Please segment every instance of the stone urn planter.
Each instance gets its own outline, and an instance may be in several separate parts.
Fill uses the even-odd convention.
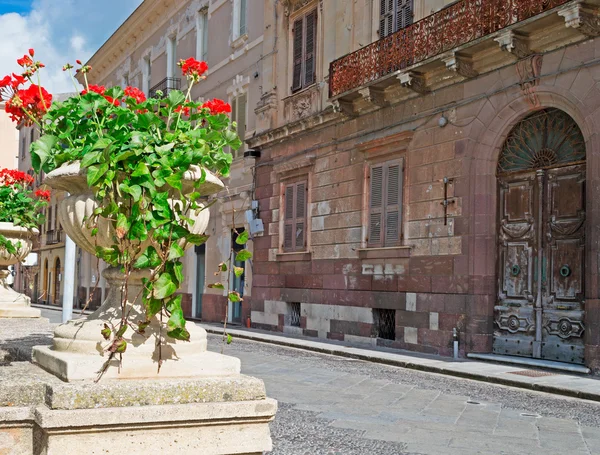
[[[0,251],[0,318],[39,318],[41,314],[40,310],[29,306],[31,302],[30,298],[13,290],[7,283],[7,278],[10,273],[8,266],[16,264],[24,260],[27,255],[31,252],[33,244],[33,238],[39,233],[36,231],[30,231],[24,227],[16,226],[11,223],[4,222],[0,222],[0,234],[7,238],[17,249],[17,254],[13,255],[2,249]]]
[[[115,357],[103,374],[103,378],[174,378],[208,376],[226,376],[239,374],[240,364],[238,359],[207,351],[206,331],[193,323],[186,324],[190,335],[190,342],[173,339],[167,336],[164,329],[160,330],[161,323],[159,314],[154,316],[142,336],[130,330],[123,336],[129,345],[121,363]],[[103,348],[108,344],[100,332],[106,323],[116,327],[121,318],[124,277],[119,268],[107,268],[103,274],[109,286],[108,294],[100,307],[90,316],[70,321],[55,328],[52,347],[35,347],[33,353],[33,361],[65,381],[72,381],[96,379],[108,357]],[[70,195],[60,202],[57,211],[60,222],[68,236],[79,246],[94,255],[96,246],[108,246],[112,244],[113,229],[106,220],[99,219],[97,236],[92,236],[91,228],[87,223],[97,205],[93,195],[87,184],[86,177],[76,162],[56,169],[47,175],[45,183],[53,189],[67,191]],[[130,315],[131,320],[143,320],[144,311],[141,296],[141,279],[150,276],[151,270],[136,270],[130,276],[128,286],[128,301],[132,307]],[[206,181],[196,191],[204,196],[217,193],[224,185],[213,173],[207,173]],[[203,234],[208,224],[210,211],[206,209],[191,215],[194,223],[191,229],[194,234]],[[200,178],[201,169],[196,167],[186,173],[183,194],[192,193],[194,181]],[[159,374],[158,369],[159,358],[164,359]],[[192,245],[180,245],[184,248]]]

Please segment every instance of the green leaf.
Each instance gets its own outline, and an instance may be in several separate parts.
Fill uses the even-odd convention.
[[[160,300],[170,296],[176,292],[177,286],[173,282],[169,273],[162,273],[159,278],[154,284],[153,297]]]
[[[246,244],[249,238],[249,233],[248,231],[244,231],[238,235],[235,242],[239,245],[243,245]]]
[[[147,316],[148,320],[160,312],[162,308],[162,303],[160,300],[154,299],[146,299],[145,303]]]
[[[227,334],[226,342],[228,345],[232,343],[233,339],[231,335],[229,334]]]
[[[182,183],[183,171],[182,173],[181,171],[174,174],[172,174],[166,177],[165,180],[171,187],[181,190],[182,188]]]
[[[224,272],[226,272],[228,269],[227,264],[224,262],[223,262],[218,265],[218,267],[219,271]]]
[[[190,234],[186,236],[186,240],[190,243],[196,245],[201,245],[205,243],[208,240],[209,236],[207,235]]]
[[[208,284],[207,287],[213,289],[217,289],[224,290],[225,288],[223,284],[221,283],[214,283],[212,284]]]
[[[115,352],[119,353],[123,353],[126,351],[127,347],[127,342],[124,340],[120,340],[115,346]]]
[[[104,327],[101,331],[101,334],[105,340],[108,340],[110,337],[112,333],[112,332],[109,326],[108,326],[105,322]]]
[[[238,262],[243,262],[251,258],[252,257],[252,253],[245,249],[243,249],[237,253],[235,260]]]
[[[56,136],[50,135],[44,135],[32,144],[32,165],[36,172],[38,172],[45,167],[52,155],[52,150],[60,139]]]
[[[150,172],[145,162],[140,162],[136,167],[134,171],[131,175],[134,177],[150,175]]]
[[[168,331],[167,334],[170,337],[177,340],[188,341],[190,340],[190,334],[187,329],[183,328],[176,328],[176,329]]]
[[[169,251],[168,260],[171,261],[173,260],[184,256],[185,252],[181,246],[177,243],[172,243],[172,244]]]
[[[88,186],[93,186],[105,175],[108,170],[108,163],[104,163],[97,166],[93,165],[87,168],[87,180]]]
[[[235,291],[231,292],[229,292],[228,297],[231,302],[237,302],[241,301],[241,298],[239,293]]]
[[[129,238],[132,240],[138,240],[144,242],[148,237],[148,231],[145,224],[143,220],[137,219],[131,226],[129,234]]]
[[[168,101],[171,107],[175,107],[181,104],[185,101],[185,95],[179,90],[170,90],[168,96]]]
[[[175,262],[173,266],[174,271],[176,280],[180,283],[182,283],[184,279],[183,270],[183,264],[180,262]]]
[[[86,168],[93,164],[95,164],[99,162],[99,158],[103,157],[102,156],[102,153],[97,151],[95,152],[89,152],[84,155],[81,161],[80,165],[82,168]]]
[[[244,273],[244,268],[235,266],[237,267],[234,267],[234,273],[236,277],[241,277]]]
[[[130,224],[128,219],[125,214],[121,213],[119,213],[117,217],[116,230],[116,234],[117,238],[122,239],[126,236],[129,231],[130,227]]]

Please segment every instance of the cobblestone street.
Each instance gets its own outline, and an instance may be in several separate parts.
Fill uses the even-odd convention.
[[[373,454],[490,455],[559,454],[600,455],[600,404],[535,392],[375,364],[238,339],[234,339],[232,344],[224,348],[224,353],[241,358],[243,373],[265,380],[268,395],[279,401],[279,410],[272,428],[275,455],[302,454],[323,454],[358,455]],[[221,350],[221,337],[209,335],[209,349]]]

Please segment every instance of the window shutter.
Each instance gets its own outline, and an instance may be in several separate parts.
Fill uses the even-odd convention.
[[[380,38],[387,36],[393,32],[393,23],[394,19],[393,6],[393,1],[401,1],[399,0],[380,0],[380,31],[379,29]]]
[[[316,24],[317,16],[316,10],[309,13],[306,17],[306,38],[304,61],[305,59],[304,78],[304,87],[307,87],[315,82],[315,61],[316,39],[316,32],[317,28]]]
[[[385,229],[384,246],[393,246],[398,244],[400,240],[401,220],[402,190],[402,169],[401,162],[395,162],[387,165],[386,169],[385,188],[386,197],[385,218]]]
[[[52,209],[52,206],[49,206],[47,212],[48,214],[46,222],[46,231],[51,230]]]
[[[284,240],[283,244],[284,250],[289,250],[293,249],[294,245],[293,239],[294,225],[294,185],[288,185],[285,189],[285,203],[284,226]]]
[[[306,185],[304,182],[296,184],[295,207],[296,211],[295,216],[295,250],[304,250],[306,233],[305,231],[306,221]]]
[[[237,132],[242,144],[238,150],[237,153],[238,156],[243,154],[245,148],[245,144],[244,140],[246,131],[246,114],[247,98],[247,94],[245,93],[238,97],[236,102],[237,112],[236,119],[238,125],[237,128]]]
[[[396,30],[402,29],[412,24],[413,14],[413,0],[397,0],[396,11]]]
[[[299,19],[294,22],[293,33],[293,74],[292,91],[299,90],[302,86],[302,71],[303,49],[303,40],[304,42],[303,33],[303,20]]]
[[[247,31],[246,22],[247,11],[246,4],[247,4],[246,0],[240,0],[240,19],[239,36],[243,36],[246,32]]]
[[[384,166],[374,166],[371,168],[370,179],[370,192],[369,215],[368,238],[368,245],[374,247],[382,246],[383,210],[384,170]]]
[[[204,62],[208,60],[208,13],[204,12],[201,18],[203,24],[202,29],[202,41],[201,58]]]

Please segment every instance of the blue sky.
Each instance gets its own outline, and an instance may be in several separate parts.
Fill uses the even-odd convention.
[[[42,84],[54,93],[74,90],[69,78],[60,70],[66,62],[74,63],[75,59],[86,61],[139,5],[143,0],[0,0],[0,78],[12,71],[17,72],[19,68],[15,60],[25,54],[30,47],[36,49],[36,57],[47,66],[42,74]]]

